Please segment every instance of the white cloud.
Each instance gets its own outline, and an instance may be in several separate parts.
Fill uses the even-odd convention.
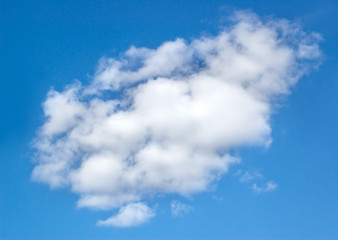
[[[317,38],[303,32],[296,26],[285,21],[277,21],[262,22],[256,16],[242,13],[236,15],[236,21],[232,27],[213,37],[203,37],[189,43],[182,39],[166,42],[156,49],[131,47],[120,59],[102,59],[92,83],[88,86],[74,85],[61,92],[50,90],[43,106],[46,120],[34,144],[37,150],[36,163],[32,176],[34,180],[46,183],[53,187],[68,187],[80,196],[77,206],[104,209],[113,209],[155,197],[159,194],[179,194],[185,196],[207,190],[228,171],[229,166],[241,160],[228,154],[230,149],[251,145],[268,146],[271,142],[270,118],[274,101],[280,95],[289,93],[290,89],[305,72],[312,61],[319,56]],[[118,214],[112,222],[119,221]],[[126,208],[120,208],[122,216]]]
[[[269,192],[275,190],[278,186],[277,184],[272,181],[270,181],[265,184],[266,185],[259,187],[261,186],[257,186],[257,183],[253,184],[252,189],[257,193],[265,192]]]
[[[142,224],[146,222],[155,215],[152,209],[149,208],[146,204],[142,203],[138,202],[140,203],[131,203],[125,206],[120,209],[117,215],[111,217],[106,220],[100,221],[99,220],[97,224],[100,226],[104,226],[125,227],[129,227],[136,226]]]
[[[171,213],[175,216],[182,216],[186,214],[192,210],[192,207],[190,206],[177,201],[172,201],[170,206],[171,208]]]

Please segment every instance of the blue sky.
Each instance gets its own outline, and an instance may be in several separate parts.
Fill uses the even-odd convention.
[[[335,1],[227,1],[13,1],[1,1],[1,75],[0,101],[1,107],[0,164],[0,239],[260,239],[338,239],[338,213],[337,112],[337,56],[337,20],[338,7]],[[65,87],[78,79],[84,87],[97,79],[99,88],[104,88],[97,67],[102,57],[119,59],[132,46],[156,49],[165,42],[184,38],[188,49],[196,49],[189,44],[196,39],[218,35],[233,24],[227,19],[237,10],[249,10],[255,13],[263,22],[272,17],[276,19],[286,19],[300,24],[304,32],[318,32],[322,37],[319,46],[322,54],[315,62],[322,62],[318,68],[312,67],[291,89],[290,95],[272,91],[279,99],[267,113],[270,117],[268,125],[271,129],[271,134],[263,127],[257,130],[264,138],[262,143],[255,138],[253,147],[243,143],[233,148],[231,144],[225,146],[232,157],[241,158],[241,163],[229,164],[228,171],[217,168],[222,177],[195,192],[185,179],[177,178],[186,188],[168,193],[168,188],[160,186],[151,197],[147,196],[137,200],[153,213],[147,222],[134,227],[98,226],[97,221],[108,219],[119,212],[119,208],[134,202],[125,202],[120,206],[105,210],[77,207],[80,194],[86,195],[88,190],[74,185],[51,189],[51,180],[39,175],[32,181],[32,170],[41,163],[34,147],[34,138],[43,139],[39,134],[40,127],[47,123],[42,106],[51,87],[63,96]],[[108,95],[104,98],[121,98],[120,93]],[[46,134],[55,131],[55,124],[54,127],[46,127]],[[265,90],[253,90],[255,94],[266,94]],[[267,147],[263,146],[270,138],[274,141]],[[78,177],[82,179],[86,173],[80,172]],[[112,195],[120,196],[122,190]],[[300,71],[304,66],[298,66],[296,70]],[[242,143],[248,139],[243,137]],[[99,208],[104,205],[96,204]]]

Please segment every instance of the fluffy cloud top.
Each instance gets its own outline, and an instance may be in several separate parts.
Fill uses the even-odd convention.
[[[190,42],[180,39],[164,43],[156,49],[140,48],[132,47],[119,59],[106,58],[101,60],[93,81],[89,86],[71,85],[61,92],[50,90],[43,105],[46,120],[37,137],[35,145],[37,150],[36,165],[32,174],[33,179],[49,184],[53,188],[66,186],[79,195],[78,206],[102,209],[122,208],[118,215],[100,223],[104,225],[125,226],[139,224],[153,215],[143,201],[159,194],[179,194],[185,196],[206,190],[226,172],[231,164],[238,163],[239,159],[229,155],[229,149],[250,145],[268,146],[271,141],[269,119],[272,112],[272,104],[278,96],[289,93],[289,90],[306,71],[311,64],[320,55],[317,44],[318,35],[305,33],[296,26],[284,20],[262,21],[252,14],[238,13],[233,26],[212,37],[203,37]]]

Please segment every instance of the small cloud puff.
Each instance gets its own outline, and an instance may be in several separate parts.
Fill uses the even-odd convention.
[[[136,226],[142,224],[146,222],[151,218],[155,216],[155,214],[152,209],[151,209],[145,204],[140,202],[138,203],[132,203],[128,204],[120,209],[118,213],[114,216],[111,217],[106,220],[98,221],[97,225],[100,226],[104,226],[125,227],[129,227]]]
[[[247,171],[238,170],[234,175],[239,177],[239,181],[243,183],[248,183],[253,181],[256,179],[263,179],[264,177],[259,171],[255,170],[251,172]],[[254,183],[251,188],[257,193],[265,192],[269,192],[272,191],[277,188],[278,185],[272,181],[268,181],[268,182],[263,185],[265,186],[259,187],[257,183]]]
[[[268,181],[268,182],[263,185],[265,186],[257,186],[257,183],[253,184],[252,189],[255,191],[253,192],[259,193],[266,192],[270,192],[274,190],[278,187],[278,185],[272,181]]]
[[[194,209],[190,206],[177,201],[172,201],[170,205],[171,209],[171,211],[172,215],[177,216],[182,216],[193,210]]]
[[[256,171],[251,172],[247,171],[243,172],[242,170],[238,170],[234,175],[239,177],[239,181],[242,182],[247,182],[257,178],[263,178],[263,176],[260,172]]]

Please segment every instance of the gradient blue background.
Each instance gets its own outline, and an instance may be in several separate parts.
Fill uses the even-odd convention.
[[[0,84],[0,239],[180,239],[338,239],[338,83],[338,2],[333,0],[309,0],[215,1],[209,0],[201,1],[132,1],[84,0],[78,1],[28,0],[2,0],[0,4],[1,63]],[[170,196],[151,201],[151,206],[157,206],[157,216],[148,223],[138,227],[127,229],[105,228],[95,226],[96,221],[111,216],[114,212],[102,212],[76,208],[77,196],[66,190],[50,190],[48,186],[29,181],[32,169],[30,144],[43,120],[41,105],[51,85],[60,90],[76,78],[86,84],[94,72],[99,58],[103,56],[117,56],[131,45],[153,48],[165,41],[181,37],[189,40],[200,36],[205,33],[217,33],[221,26],[226,24],[225,18],[234,10],[249,9],[261,16],[272,15],[276,17],[299,21],[306,30],[320,32],[325,40],[320,44],[325,57],[319,69],[302,79],[272,119],[274,141],[269,149],[254,148],[236,150],[243,160],[242,165],[236,166],[219,183],[216,191],[197,195],[190,199]],[[259,169],[267,180],[272,179],[280,185],[275,191],[258,195],[251,190],[249,184],[239,182],[233,174],[238,169]],[[195,207],[193,211],[180,218],[171,216],[169,205],[174,198]]]

